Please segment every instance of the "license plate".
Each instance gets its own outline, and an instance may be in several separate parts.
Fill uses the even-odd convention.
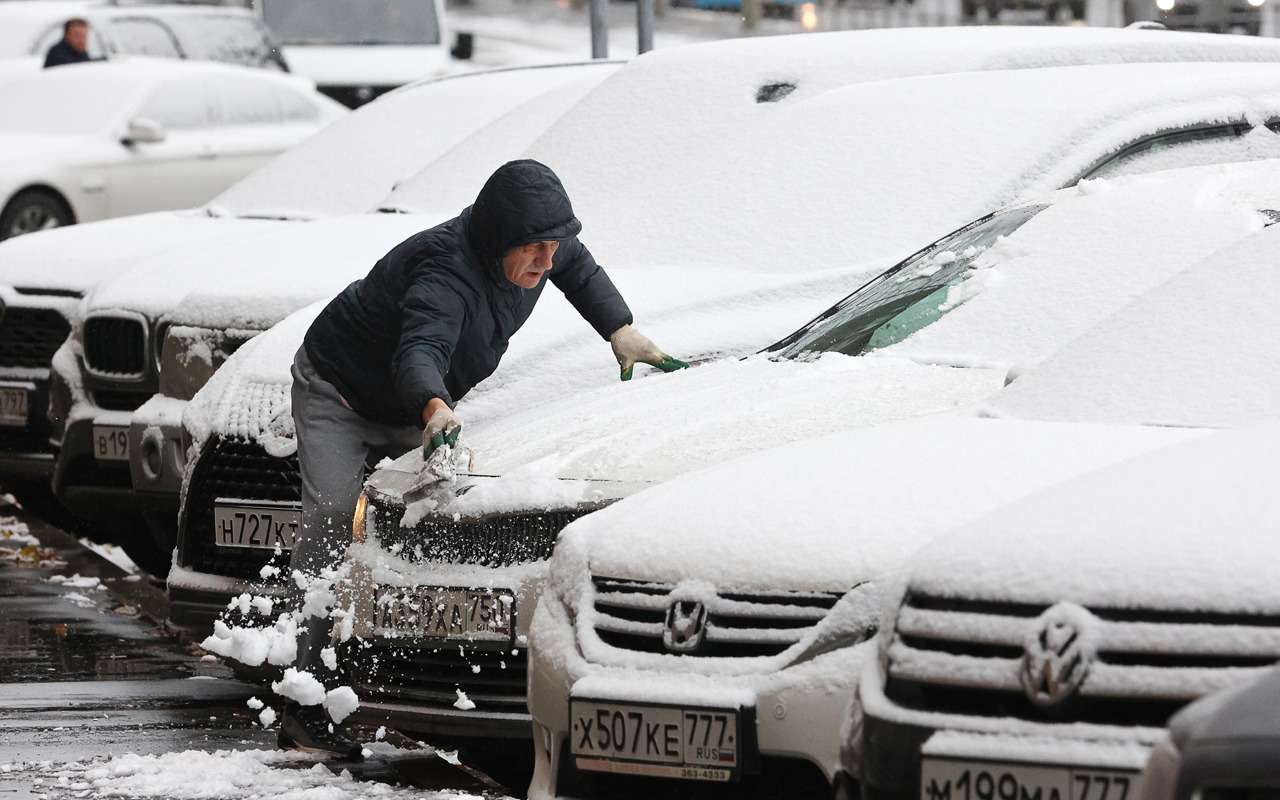
[[[25,427],[28,422],[28,393],[26,389],[8,388],[0,388],[0,425]]]
[[[301,524],[301,512],[291,504],[247,503],[218,500],[214,507],[214,541],[217,546],[272,550],[290,550],[296,540]]]
[[[128,442],[128,426],[94,425],[92,429],[93,443],[93,452],[97,461],[127,461],[129,457]]]
[[[1016,764],[925,758],[922,764],[920,800],[1129,800],[1136,787],[1138,773],[1061,766]]]
[[[510,641],[515,606],[513,593],[503,590],[424,586],[410,587],[381,586],[377,592],[374,613],[374,634],[385,637],[411,637],[424,638]]]
[[[741,751],[740,714],[734,710],[689,707],[624,704],[570,699],[571,750],[579,770],[693,780],[725,782],[737,780]]]

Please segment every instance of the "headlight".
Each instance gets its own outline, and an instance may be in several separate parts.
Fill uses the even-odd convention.
[[[189,400],[204,386],[218,368],[246,341],[258,331],[224,330],[179,325],[165,327],[158,361],[160,393],[168,397]]]
[[[161,369],[161,360],[163,344],[170,326],[169,322],[161,322],[154,328],[151,340],[152,358],[155,371],[158,376]]]
[[[352,524],[352,540],[356,543],[363,543],[366,538],[366,518],[368,507],[368,498],[366,493],[362,491],[358,498],[355,509]]]
[[[1176,0],[1156,0],[1156,5],[1159,10],[1166,12],[1173,10]]]
[[[1181,768],[1181,754],[1169,738],[1165,737],[1152,749],[1149,759],[1140,779],[1136,796],[1137,800],[1171,800],[1175,797]]]

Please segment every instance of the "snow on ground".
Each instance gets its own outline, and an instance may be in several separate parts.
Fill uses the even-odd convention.
[[[28,773],[33,776],[33,795],[39,800],[67,800],[91,797],[154,798],[158,800],[380,800],[480,800],[475,794],[394,787],[381,783],[355,781],[347,771],[335,775],[314,755],[291,751],[251,750],[210,752],[190,750],[145,756],[132,754],[73,763],[33,762],[0,765],[7,778]],[[371,743],[367,748],[379,756],[394,758],[400,751],[383,743]]]

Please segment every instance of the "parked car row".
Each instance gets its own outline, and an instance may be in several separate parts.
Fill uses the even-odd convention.
[[[565,181],[589,242],[648,329],[699,366],[622,384],[568,304],[549,301],[513,343],[501,370],[462,403],[468,452],[456,483],[407,501],[421,453],[370,469],[339,601],[355,638],[339,644],[364,719],[459,747],[467,759],[539,797],[673,796],[727,785],[752,796],[830,795],[1126,800],[1153,746],[1166,787],[1189,738],[1160,739],[1167,717],[1193,698],[1255,678],[1280,657],[1265,571],[1275,539],[1262,458],[1280,431],[1258,423],[1277,416],[1273,298],[1280,199],[1280,45],[1242,38],[1126,31],[977,29],[866,32],[734,41],[654,52],[627,64],[597,63],[483,73],[416,84],[384,95],[248,176],[207,205],[31,235],[0,245],[0,354],[4,476],[50,476],[58,499],[86,519],[147,513],[125,546],[168,582],[174,625],[184,628],[234,658],[233,629],[273,626],[236,596],[287,597],[284,570],[298,527],[299,489],[287,368],[319,306],[403,238],[458,213],[497,165],[524,156],[550,163]]]

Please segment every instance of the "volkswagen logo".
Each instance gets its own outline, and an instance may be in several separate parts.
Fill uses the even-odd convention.
[[[668,651],[679,653],[692,653],[700,647],[705,637],[706,631],[707,612],[704,603],[697,601],[677,600],[670,605],[667,611],[663,635],[663,644]]]
[[[1091,637],[1092,616],[1080,606],[1069,603],[1059,603],[1048,609],[1036,622],[1032,634],[1027,641],[1020,671],[1020,681],[1027,696],[1035,706],[1046,709],[1057,707],[1075,694],[1085,680],[1093,657]]]

